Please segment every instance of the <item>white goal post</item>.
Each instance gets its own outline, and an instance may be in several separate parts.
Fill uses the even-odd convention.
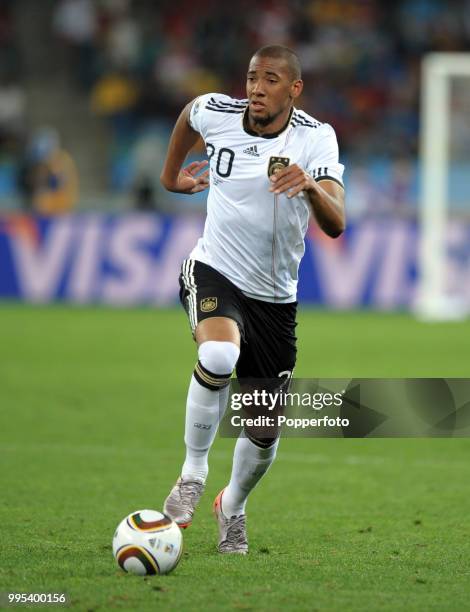
[[[462,301],[446,296],[445,285],[446,238],[447,224],[450,128],[450,101],[451,79],[455,77],[470,77],[470,53],[430,53],[422,60],[421,89],[421,119],[420,142],[421,180],[419,211],[419,230],[418,279],[416,309],[417,316],[426,320],[450,320],[466,317],[467,309]]]

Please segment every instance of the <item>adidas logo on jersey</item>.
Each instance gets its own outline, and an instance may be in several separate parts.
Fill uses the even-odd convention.
[[[250,155],[259,157],[260,156],[257,150],[257,145],[253,145],[245,149],[245,150],[242,152]]]

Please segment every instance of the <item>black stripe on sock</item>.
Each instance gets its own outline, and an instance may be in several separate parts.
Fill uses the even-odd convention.
[[[197,381],[203,386],[211,390],[219,390],[229,385],[232,373],[222,374],[215,374],[211,372],[202,365],[199,360],[194,370],[194,375]]]
[[[265,438],[258,438],[250,434],[247,427],[244,428],[245,435],[253,444],[259,448],[263,449],[267,449],[275,444],[279,436],[275,437]]]

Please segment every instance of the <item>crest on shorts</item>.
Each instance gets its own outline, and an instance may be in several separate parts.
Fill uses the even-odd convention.
[[[274,174],[278,171],[289,165],[290,158],[282,157],[271,156],[269,160],[268,169],[268,175],[269,177]]]
[[[209,297],[202,299],[200,302],[200,308],[202,312],[210,312],[214,311],[217,307],[217,298],[215,297]]]

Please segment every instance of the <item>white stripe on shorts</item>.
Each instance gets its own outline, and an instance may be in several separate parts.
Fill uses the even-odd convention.
[[[184,284],[187,291],[189,292],[187,297],[188,303],[188,315],[191,328],[193,331],[193,321],[191,303],[192,295],[190,289],[190,284],[189,280],[188,275],[189,260],[184,260],[182,268],[182,272]]]
[[[189,272],[191,284],[193,292],[193,304],[194,326],[194,330],[198,324],[197,305],[197,289],[195,281],[194,273],[194,269],[196,261],[191,259],[191,264]]]
[[[183,262],[182,273],[184,282],[186,287],[189,292],[188,299],[188,314],[191,328],[194,333],[197,323],[197,289],[193,273],[194,271],[195,260],[188,259]]]

